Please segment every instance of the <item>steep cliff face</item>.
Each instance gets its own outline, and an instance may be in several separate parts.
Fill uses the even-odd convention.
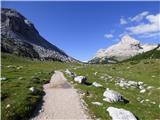
[[[142,44],[137,40],[133,38],[128,35],[126,35],[122,37],[120,42],[106,49],[102,49],[98,50],[95,56],[91,62],[94,62],[96,59],[96,62],[100,62],[106,60],[110,61],[108,62],[113,62],[122,61],[132,57],[138,54],[149,51],[157,47],[157,45]]]
[[[41,36],[36,29],[32,23],[19,13],[16,10],[3,8],[1,10],[1,35],[2,39],[1,43],[2,52],[7,52],[16,54],[28,57],[42,59],[50,59],[64,61],[72,62],[76,61],[75,59],[69,56],[63,51],[54,45],[50,43]]]

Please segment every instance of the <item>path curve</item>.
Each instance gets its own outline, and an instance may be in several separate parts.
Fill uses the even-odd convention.
[[[70,84],[68,83],[66,78],[64,77],[63,73],[59,71],[55,71],[55,72],[51,78],[50,83],[44,85],[45,96],[43,98],[43,104],[40,105],[35,113],[39,113],[37,114],[35,114],[33,118],[30,119],[33,120],[85,120],[89,119],[88,115],[87,115],[82,107],[82,102],[81,104],[80,98],[76,90],[77,89],[72,88]],[[40,106],[40,110],[39,108]]]

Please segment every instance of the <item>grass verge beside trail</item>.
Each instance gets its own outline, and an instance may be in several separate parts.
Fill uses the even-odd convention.
[[[152,60],[147,59],[145,60],[139,61],[134,63],[130,62],[131,61],[127,62],[118,64],[107,64],[101,65],[96,64],[90,65],[86,65],[79,68],[69,69],[74,72],[78,75],[82,75],[87,77],[89,83],[92,83],[96,81],[96,82],[101,84],[104,86],[101,88],[97,88],[91,85],[91,86],[75,83],[72,78],[67,77],[72,81],[74,86],[84,92],[86,94],[82,97],[88,105],[89,110],[93,117],[95,116],[97,118],[101,118],[101,120],[111,120],[111,118],[106,110],[109,106],[111,106],[119,108],[123,108],[130,111],[134,114],[140,119],[138,120],[159,120],[160,118],[160,65],[160,60],[156,59],[152,59]],[[140,89],[136,88],[121,89],[123,88],[115,84],[115,79],[117,79],[117,77],[125,78],[126,80],[141,81],[148,86],[152,86],[153,88],[149,90],[148,90],[144,93],[140,93]],[[109,88],[113,90],[117,91],[123,95],[129,102],[128,104],[118,103],[109,103],[105,101],[103,101],[103,94],[106,88]],[[97,106],[92,104],[91,102],[99,102],[103,103],[103,106]],[[106,79],[109,81],[105,81],[103,77],[102,79],[101,77],[106,75],[110,75],[112,77]],[[95,72],[97,72],[96,76]]]
[[[28,58],[19,57],[14,55],[3,53],[2,52],[2,56],[1,60],[2,64],[1,69],[2,71],[1,78],[6,77],[6,80],[2,80],[1,83],[1,116],[2,120],[22,120],[20,119],[26,120],[29,118],[36,105],[36,104],[41,98],[43,94],[43,90],[42,86],[49,81],[51,76],[55,70],[63,69],[69,67],[69,64],[60,62],[46,61],[32,60]],[[39,92],[37,94],[33,94],[29,89],[30,87],[34,87],[38,89]]]

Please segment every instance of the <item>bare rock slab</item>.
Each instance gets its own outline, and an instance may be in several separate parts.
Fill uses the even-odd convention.
[[[125,101],[125,100],[121,94],[115,91],[111,90],[110,90],[107,88],[105,92],[104,91],[103,96],[106,97],[102,100],[112,103],[113,102],[120,102],[118,101],[123,102]]]
[[[112,120],[137,120],[137,119],[133,114],[133,113],[127,110],[120,108],[121,109],[113,107],[108,107],[107,110],[109,113],[109,114],[112,118]]]
[[[96,87],[102,87],[102,85],[96,82],[93,82],[92,85]]]
[[[84,76],[76,76],[74,79],[74,81],[82,84],[86,82],[87,80],[88,79]]]

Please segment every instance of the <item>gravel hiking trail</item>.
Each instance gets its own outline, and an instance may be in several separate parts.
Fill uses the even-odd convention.
[[[63,73],[59,71],[55,71],[55,72],[51,78],[50,83],[43,85],[45,94],[42,101],[38,106],[34,113],[32,118],[29,120],[86,120],[90,119],[90,118],[84,109],[81,101],[76,89],[72,88],[72,86],[68,83],[66,78],[64,77]]]

